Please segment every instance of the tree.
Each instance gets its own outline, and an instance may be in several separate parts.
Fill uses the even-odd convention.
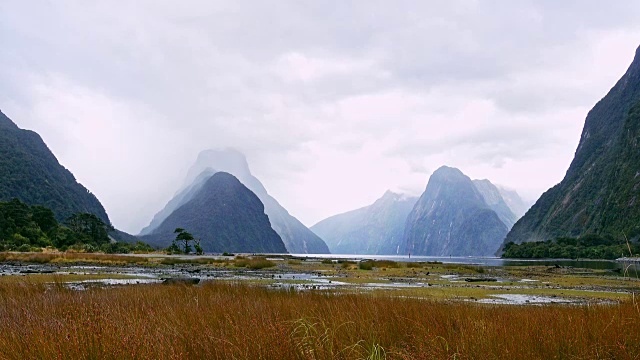
[[[195,240],[192,234],[188,232],[181,228],[176,228],[173,232],[177,234],[175,239],[176,240],[174,241],[183,243],[184,253],[187,254],[191,252],[191,247],[188,243]],[[199,248],[199,243],[198,246]]]
[[[114,229],[110,224],[106,224],[99,218],[93,214],[85,213],[77,213],[68,218],[65,223],[77,236],[76,243],[90,244],[96,246],[111,242],[108,233]]]
[[[198,255],[203,255],[204,252],[203,249],[200,244],[200,239],[195,239],[194,242],[194,248],[197,256]]]

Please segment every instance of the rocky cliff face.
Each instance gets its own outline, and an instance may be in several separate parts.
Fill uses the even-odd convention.
[[[426,189],[408,216],[403,237],[402,253],[406,254],[434,256],[467,256],[471,255],[480,256],[493,255],[498,249],[508,231],[507,227],[500,219],[496,212],[489,207],[471,179],[455,168],[443,167],[432,174]]]
[[[149,234],[141,238],[153,246],[162,247],[168,247],[175,237],[174,230],[178,228],[183,228],[190,232],[197,238],[201,240],[201,246],[205,252],[278,253],[286,253],[286,248],[280,237],[272,228],[268,217],[264,212],[264,206],[257,196],[232,175],[224,172],[217,172],[206,180],[193,195],[191,199],[174,210]]]
[[[484,179],[485,180],[472,180],[477,189],[483,197],[484,201],[491,209],[495,211],[498,216],[507,227],[509,230],[514,225],[518,218],[507,204],[498,188],[488,180]]]
[[[327,218],[310,228],[324,240],[333,254],[387,255],[395,255],[399,253],[406,220],[408,215],[417,201],[417,197],[411,197],[387,191],[382,197],[369,206]]]
[[[511,210],[515,215],[517,219],[521,218],[527,211],[532,205],[532,203],[527,201],[523,200],[517,192],[517,191],[509,189],[499,186],[497,186],[500,193],[504,201]]]
[[[518,221],[508,235],[505,241],[518,243],[551,239],[563,236],[576,237],[589,233],[604,235],[639,237],[640,233],[637,204],[640,186],[640,163],[638,159],[638,103],[640,99],[640,47],[633,62],[625,74],[601,101],[597,103],[587,116],[579,145],[574,158],[562,182],[544,193],[523,218]]]
[[[142,230],[141,235],[152,233],[157,226],[174,211],[192,198],[206,180],[213,174],[219,171],[227,172],[235,176],[254,193],[255,193],[264,205],[266,213],[269,217],[271,225],[283,240],[289,253],[329,253],[329,249],[322,239],[315,234],[294,217],[270,195],[259,180],[252,175],[245,157],[242,153],[231,149],[224,150],[208,150],[200,153],[197,160],[188,173],[185,186],[154,218],[149,226]]]
[[[39,135],[32,131],[21,129],[0,111],[0,201],[6,201],[16,198],[30,205],[40,205],[50,208],[54,213],[58,221],[62,221],[73,214],[81,212],[94,214],[106,223],[111,224],[103,206],[91,192],[76,180],[71,172],[61,165]]]

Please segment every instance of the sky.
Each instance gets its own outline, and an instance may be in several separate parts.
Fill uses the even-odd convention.
[[[457,167],[472,178],[486,179],[516,190],[531,202],[562,179],[575,153],[586,115],[625,72],[640,42],[640,1],[607,2],[585,0],[407,1],[346,0],[204,1],[85,1],[3,0],[0,5],[0,109],[21,127],[37,131],[64,166],[101,200],[116,227],[136,235],[183,185],[188,170],[202,149],[232,147],[246,153],[252,172],[288,211],[309,226],[327,217],[370,204],[388,189],[419,196],[433,171],[443,165]]]

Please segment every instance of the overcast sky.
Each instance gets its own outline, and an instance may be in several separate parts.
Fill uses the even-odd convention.
[[[21,127],[37,131],[64,165],[101,200],[116,227],[136,234],[183,184],[187,171],[201,150],[231,146],[246,153],[253,172],[288,211],[309,226],[328,216],[372,203],[388,189],[415,194],[422,193],[432,172],[443,164],[457,167],[473,178],[486,178],[515,189],[531,201],[562,179],[575,151],[587,112],[624,73],[640,43],[640,1],[447,1],[210,1],[41,1],[3,0],[0,5],[0,109]]]

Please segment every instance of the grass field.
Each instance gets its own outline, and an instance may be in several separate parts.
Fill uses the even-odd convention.
[[[565,306],[498,306],[469,303],[434,302],[410,298],[360,294],[355,295],[315,292],[276,291],[260,287],[224,282],[210,282],[200,286],[160,285],[144,285],[74,291],[59,284],[48,285],[22,282],[0,283],[0,358],[7,359],[633,359],[640,358],[640,308],[633,300],[614,305]]]

